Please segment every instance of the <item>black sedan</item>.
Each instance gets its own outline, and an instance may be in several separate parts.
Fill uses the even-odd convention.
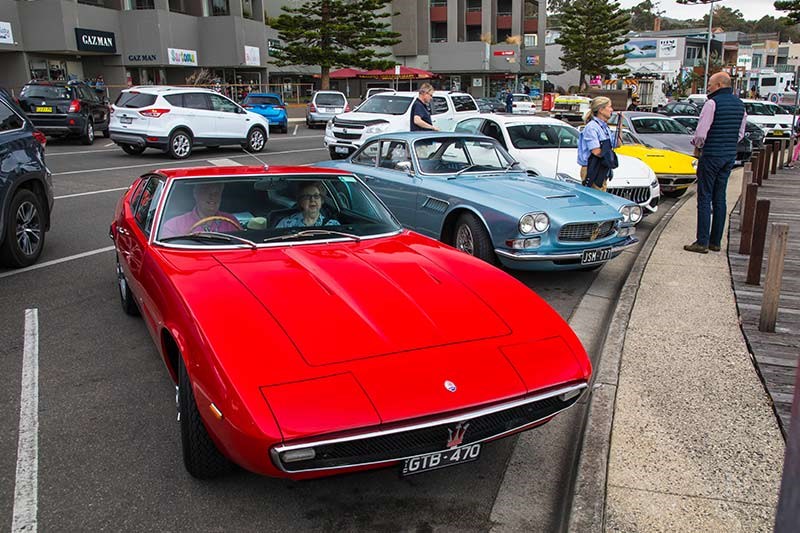
[[[752,151],[763,147],[765,134],[764,130],[751,121],[747,121],[744,138],[737,144],[737,162],[744,162],[749,161],[752,156]],[[693,133],[696,130],[699,119],[697,116],[673,116],[672,118],[680,123]]]

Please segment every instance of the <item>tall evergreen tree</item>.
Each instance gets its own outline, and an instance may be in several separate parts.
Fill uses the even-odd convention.
[[[561,61],[566,70],[576,68],[580,70],[580,85],[586,85],[586,74],[625,74],[626,69],[616,68],[625,63],[624,50],[623,46],[628,40],[624,35],[628,32],[630,19],[627,13],[620,9],[619,3],[608,0],[582,0],[569,3],[564,9],[560,36],[556,42],[563,47]]]
[[[309,0],[296,7],[282,6],[283,14],[269,20],[268,24],[278,31],[280,39],[285,43],[282,48],[271,54],[278,66],[297,65],[319,66],[321,70],[321,88],[327,90],[330,86],[329,75],[332,67],[350,66],[371,69],[385,69],[395,65],[391,60],[382,59],[392,54],[379,51],[375,47],[387,47],[398,43],[400,34],[390,30],[391,24],[382,20],[395,15],[387,10],[393,0]]]
[[[800,23],[800,0],[779,0],[774,2],[774,6],[777,10],[786,11],[790,12],[786,15],[795,23]]]
[[[653,30],[656,17],[660,17],[664,13],[660,8],[658,1],[645,0],[632,7],[629,11],[631,18],[630,25],[630,29],[634,31],[642,31]]]

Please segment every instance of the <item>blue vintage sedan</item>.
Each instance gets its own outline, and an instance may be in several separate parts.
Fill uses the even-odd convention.
[[[499,262],[510,268],[527,270],[590,269],[601,265],[637,242],[634,225],[641,220],[642,212],[638,205],[613,195],[584,187],[574,182],[529,176],[495,140],[484,136],[464,134],[415,132],[377,135],[365,142],[361,149],[345,160],[324,162],[316,165],[337,168],[359,175],[379,196],[404,226],[447,243],[465,252],[492,263]]]

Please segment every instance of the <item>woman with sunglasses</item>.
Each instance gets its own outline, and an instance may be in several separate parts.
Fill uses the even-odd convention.
[[[321,210],[324,200],[324,186],[319,182],[309,182],[301,187],[298,194],[297,201],[300,211],[284,218],[277,224],[276,228],[302,227],[309,226],[341,225],[337,220],[327,218],[322,214]]]

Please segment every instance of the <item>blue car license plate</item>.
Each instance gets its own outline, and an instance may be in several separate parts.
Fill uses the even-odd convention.
[[[481,448],[481,444],[477,443],[451,449],[446,451],[417,456],[407,459],[403,463],[401,473],[402,476],[407,476],[451,466],[476,460],[479,456]]]
[[[611,248],[609,247],[583,251],[581,259],[581,264],[595,263],[609,260],[611,257]]]

